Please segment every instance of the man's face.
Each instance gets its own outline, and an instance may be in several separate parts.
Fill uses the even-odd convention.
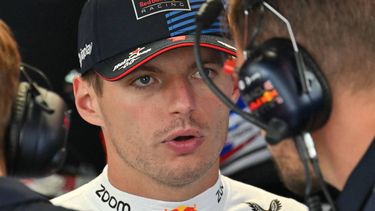
[[[193,182],[212,169],[218,171],[218,157],[227,136],[228,118],[228,109],[209,89],[201,78],[196,66],[191,46],[172,50],[164,53],[143,65],[119,81],[113,82],[103,81],[103,94],[93,102],[98,108],[100,119],[98,125],[102,127],[106,139],[109,166],[113,160],[121,161],[113,164],[127,166],[133,171],[166,185],[181,186]],[[231,77],[223,73],[220,54],[210,49],[202,49],[202,56],[204,67],[210,69],[210,77],[230,98],[237,98]]]

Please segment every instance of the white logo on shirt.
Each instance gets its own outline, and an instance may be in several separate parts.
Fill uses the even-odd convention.
[[[118,211],[129,211],[131,210],[131,206],[129,204],[117,199],[117,198],[113,196],[106,190],[105,186],[101,184],[101,189],[96,190],[95,192],[102,202],[107,204],[109,207]]]
[[[224,193],[224,187],[225,186],[221,185],[220,186],[216,193],[217,197],[217,202],[219,203],[221,200]]]

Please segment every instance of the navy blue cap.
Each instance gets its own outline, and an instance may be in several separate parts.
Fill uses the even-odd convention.
[[[195,16],[204,0],[94,0],[88,0],[83,8],[79,22],[78,39],[78,55],[81,67],[80,72],[83,74],[90,70],[94,70],[106,80],[116,80],[120,79],[141,65],[164,52],[180,47],[191,46],[194,44],[195,20]],[[226,33],[226,28],[223,26],[221,21],[217,20],[209,28],[202,31],[201,45],[235,55],[235,49],[232,45],[232,42],[222,36]]]

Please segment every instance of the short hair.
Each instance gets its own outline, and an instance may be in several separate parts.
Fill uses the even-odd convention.
[[[375,87],[374,81],[375,77],[374,65],[375,45],[375,1],[371,0],[295,0],[277,1],[273,0],[268,2],[272,5],[276,5],[277,10],[287,18],[290,22],[298,43],[305,47],[317,62],[328,79],[331,85],[337,84],[341,86],[348,86],[354,92],[356,91]],[[242,42],[244,33],[243,24],[244,24],[243,7],[248,0],[231,0],[230,8],[228,12],[231,29],[239,46],[244,47]],[[265,19],[261,29],[260,40],[264,40],[273,37],[287,36],[286,26],[272,14],[266,10]]]
[[[95,92],[98,96],[102,96],[103,92],[103,79],[93,70],[88,70],[86,73],[81,76],[84,81],[88,82],[89,85],[92,86]]]
[[[0,157],[4,156],[3,152],[4,148],[4,135],[8,125],[11,112],[12,105],[16,94],[18,90],[20,69],[20,63],[21,59],[17,44],[14,38],[10,29],[4,21],[0,20],[0,85],[0,114],[1,118],[0,123]]]

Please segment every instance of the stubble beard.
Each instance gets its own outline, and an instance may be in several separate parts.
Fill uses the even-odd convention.
[[[150,178],[158,184],[169,187],[181,187],[186,186],[200,179],[204,175],[216,164],[217,164],[222,147],[218,147],[217,151],[208,158],[210,159],[200,159],[201,162],[194,162],[181,164],[172,168],[166,163],[161,163],[157,157],[146,157],[141,154],[143,153],[134,153],[128,156],[127,150],[122,149],[125,147],[116,146],[116,151],[127,165]],[[198,128],[210,129],[207,124],[197,123],[199,122],[189,119],[191,120],[177,119],[171,123],[169,127],[164,128],[163,130],[157,131],[152,136],[156,138],[165,137],[165,134],[177,128],[182,128],[186,125],[192,126]],[[205,139],[205,141],[214,141],[220,139],[220,134],[217,139],[216,135],[212,140]],[[215,123],[219,125],[224,123]],[[213,128],[219,128],[217,126]]]
[[[283,147],[283,151],[279,150],[271,150],[273,157],[274,162],[278,171],[278,173],[283,183],[287,189],[298,195],[303,196],[305,195],[306,177],[303,165],[301,160],[296,150],[291,150],[290,146],[286,146],[288,147]],[[318,190],[318,180],[315,174],[313,174],[311,166],[309,165],[310,169],[310,173],[312,180],[312,194]],[[294,142],[289,143],[294,145]]]

